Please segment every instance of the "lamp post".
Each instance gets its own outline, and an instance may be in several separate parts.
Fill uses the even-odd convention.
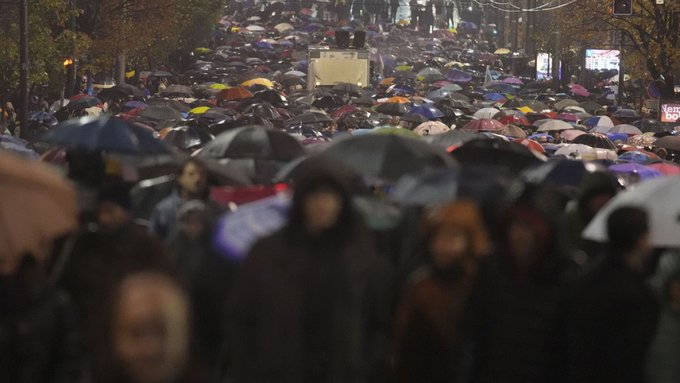
[[[21,138],[25,138],[27,133],[28,119],[29,95],[28,70],[29,70],[28,51],[28,0],[20,0],[19,4],[20,40],[20,98],[19,102],[20,108],[19,113],[20,129],[19,134]]]

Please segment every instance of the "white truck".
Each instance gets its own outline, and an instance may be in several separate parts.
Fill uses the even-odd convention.
[[[325,46],[310,46],[308,53],[308,88],[311,92],[316,86],[331,86],[341,83],[349,83],[358,85],[360,87],[366,87],[370,81],[370,58],[369,51],[365,49],[348,49],[332,48]]]

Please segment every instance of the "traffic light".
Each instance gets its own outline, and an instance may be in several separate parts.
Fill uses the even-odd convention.
[[[613,0],[613,15],[618,16],[628,16],[632,15],[633,11],[632,0]]]
[[[73,59],[69,58],[66,58],[63,63],[63,65],[65,68],[70,66],[74,64],[74,63]]]

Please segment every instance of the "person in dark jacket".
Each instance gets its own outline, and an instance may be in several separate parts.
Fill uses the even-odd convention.
[[[276,233],[257,242],[249,253],[234,287],[228,316],[233,322],[230,336],[234,382],[280,383],[369,382],[378,379],[377,371],[384,372],[386,322],[389,310],[386,294],[389,280],[387,263],[377,256],[369,232],[352,207],[349,179],[336,169],[338,165],[315,161],[300,173],[302,177],[296,182],[292,208],[287,225]]]
[[[648,351],[656,329],[658,313],[657,303],[651,289],[646,285],[644,272],[647,268],[652,249],[648,242],[649,226],[646,212],[636,207],[621,207],[610,214],[607,221],[607,230],[609,238],[609,249],[601,265],[589,275],[575,295],[569,315],[568,327],[569,347],[568,362],[570,382],[578,383],[603,382],[636,383],[645,382],[645,365]]]
[[[471,365],[471,382],[478,383],[529,383],[556,382],[562,375],[560,367],[564,355],[563,326],[562,319],[565,315],[569,283],[567,275],[568,263],[557,253],[555,228],[537,209],[518,204],[507,211],[497,233],[497,251],[486,259],[480,270],[479,276],[471,298],[470,326],[473,346]]]
[[[653,383],[671,383],[680,381],[680,348],[680,270],[676,270],[665,282],[663,287],[662,298],[664,305],[658,325],[655,337],[649,352],[647,370],[648,382]]]
[[[86,346],[89,348],[96,339],[93,326],[97,324],[104,310],[105,298],[111,288],[129,273],[147,270],[161,270],[174,271],[174,267],[162,242],[135,224],[132,217],[129,185],[118,183],[106,187],[101,190],[98,197],[99,203],[98,215],[99,229],[93,232],[82,233],[74,242],[72,251],[59,261],[63,266],[54,279],[73,297],[84,332]]]
[[[425,216],[425,240],[428,265],[415,272],[402,295],[397,316],[394,359],[395,380],[399,382],[444,383],[455,383],[461,374],[458,368],[463,352],[464,337],[462,324],[470,291],[477,273],[479,261],[487,252],[489,247],[487,234],[475,203],[461,201],[438,209]]]
[[[27,255],[22,258],[16,271],[6,275],[0,274],[0,382],[25,383],[76,383],[80,376],[82,354],[79,345],[79,337],[75,309],[67,295],[62,291],[48,285],[41,269],[34,257]]]

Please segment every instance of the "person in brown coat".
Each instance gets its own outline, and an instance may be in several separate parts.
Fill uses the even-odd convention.
[[[488,251],[488,237],[476,205],[471,202],[459,201],[432,212],[425,219],[425,240],[429,263],[412,275],[410,283],[406,287],[399,306],[396,327],[394,359],[395,380],[402,383],[413,382],[424,383],[455,382],[459,372],[457,366],[461,355],[463,340],[461,327],[469,293],[476,275],[478,262]]]

